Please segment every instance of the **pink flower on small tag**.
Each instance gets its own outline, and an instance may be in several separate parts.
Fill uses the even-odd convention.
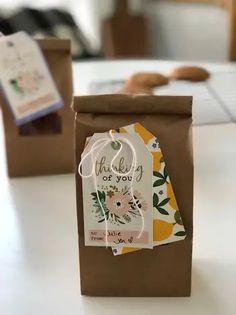
[[[125,214],[129,211],[130,207],[129,203],[130,199],[128,195],[124,195],[124,194],[120,192],[116,192],[112,197],[107,200],[107,207],[110,211],[112,213],[119,216],[123,216]]]
[[[26,92],[30,92],[35,89],[36,89],[37,85],[34,78],[32,74],[28,72],[26,72],[18,78],[18,84],[21,89]]]

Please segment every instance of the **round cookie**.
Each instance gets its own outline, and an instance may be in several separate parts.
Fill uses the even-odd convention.
[[[125,87],[129,88],[135,86],[140,86],[145,87],[152,88],[165,85],[168,84],[169,78],[159,73],[151,73],[153,72],[147,73],[149,72],[141,73],[142,72],[132,75],[125,83]]]
[[[133,86],[126,87],[126,86],[121,90],[117,93],[124,94],[133,94],[148,95],[152,95],[153,93],[151,88],[140,86],[133,85]]]
[[[205,69],[200,67],[194,66],[179,66],[181,67],[174,68],[170,73],[169,78],[173,80],[185,80],[192,81],[196,82],[203,81],[207,80],[210,76],[209,72]]]

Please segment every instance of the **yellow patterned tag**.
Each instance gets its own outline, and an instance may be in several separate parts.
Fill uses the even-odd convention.
[[[142,139],[153,156],[153,246],[161,245],[185,239],[186,235],[174,192],[164,159],[157,138],[146,129],[140,123],[136,123],[131,125],[114,130],[114,132],[123,133],[137,133]],[[118,255],[140,250],[139,248],[119,247],[113,247],[112,250],[114,255]]]

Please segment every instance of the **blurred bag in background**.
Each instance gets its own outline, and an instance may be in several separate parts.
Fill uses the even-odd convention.
[[[2,108],[3,114],[8,171],[9,177],[24,176],[30,176],[73,172],[74,167],[73,150],[73,114],[70,107],[72,99],[72,74],[71,63],[70,40],[49,39],[37,40],[45,57],[56,85],[64,103],[63,107],[55,112],[32,121],[19,127],[15,125],[14,119],[9,107],[2,95],[0,102]]]

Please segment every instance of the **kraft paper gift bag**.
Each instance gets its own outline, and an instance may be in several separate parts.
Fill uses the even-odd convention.
[[[192,98],[187,96],[139,96],[117,95],[101,95],[97,96],[90,96],[74,97],[73,106],[75,114],[75,125],[76,167],[81,161],[81,155],[84,150],[86,141],[96,133],[102,133],[113,129],[118,130],[122,127],[138,123],[150,132],[158,139],[169,174],[185,230],[186,238],[180,241],[145,249],[130,252],[126,254],[114,256],[110,247],[98,246],[85,246],[84,211],[91,211],[91,209],[83,209],[83,193],[81,176],[76,171],[76,188],[79,243],[80,271],[81,291],[83,295],[100,296],[144,296],[148,297],[169,296],[189,296],[191,291],[192,242],[193,210],[193,165],[191,136],[192,114]]]
[[[63,100],[64,106],[56,111],[45,116],[19,126],[16,125],[9,107],[2,95],[0,102],[3,114],[8,172],[10,177],[27,176],[33,176],[73,172],[74,167],[73,150],[73,114],[70,107],[72,99],[72,78],[71,59],[70,40],[48,39],[40,39],[38,42],[46,61],[59,93]]]

